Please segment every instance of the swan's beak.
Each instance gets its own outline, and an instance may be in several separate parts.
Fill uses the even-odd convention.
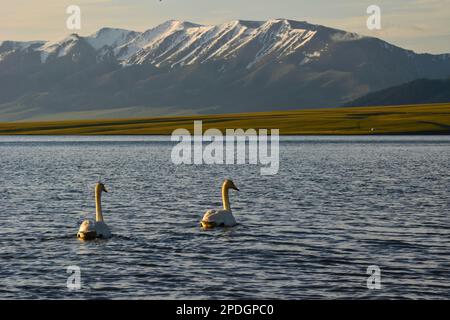
[[[108,193],[107,189],[104,187],[103,186],[103,191],[107,193]]]
[[[233,189],[237,191],[241,191],[234,185],[229,188]]]

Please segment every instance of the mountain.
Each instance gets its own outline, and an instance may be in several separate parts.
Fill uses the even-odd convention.
[[[57,42],[22,42],[6,41],[0,43],[0,121],[39,119],[64,119],[125,117],[279,110],[307,108],[334,107],[369,93],[421,78],[447,78],[450,74],[450,55],[418,54],[395,46],[381,40],[323,26],[283,19],[274,19],[266,21],[251,21],[237,20],[218,25],[207,26],[183,21],[168,21],[144,32],[107,28],[85,37],[73,34]]]
[[[367,94],[353,101],[346,103],[345,106],[375,106],[396,105],[419,104],[441,103],[450,102],[450,78],[448,79],[439,79],[435,80],[425,79],[420,79],[397,86]]]

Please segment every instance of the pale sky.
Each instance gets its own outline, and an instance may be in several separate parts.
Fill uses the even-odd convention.
[[[272,18],[286,18],[334,27],[366,35],[379,37],[396,45],[419,52],[440,53],[450,53],[450,0],[285,0],[129,0],[0,0],[0,40],[60,40],[74,31],[66,29],[66,8],[70,5],[79,5],[82,11],[82,29],[76,32],[82,35],[87,35],[93,33],[102,27],[115,27],[143,31],[170,19],[183,20],[205,24],[216,24],[238,19],[247,20],[266,20]],[[366,28],[366,21],[368,16],[366,12],[367,7],[374,4],[381,8],[382,29],[374,32]]]

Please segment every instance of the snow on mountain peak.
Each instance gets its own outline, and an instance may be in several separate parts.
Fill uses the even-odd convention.
[[[39,47],[43,45],[45,42],[41,41],[0,41],[0,61],[3,61],[8,55],[13,54],[18,51],[34,50]]]
[[[164,26],[169,28],[184,29],[199,27],[202,25],[194,23],[188,21],[174,20],[168,20],[160,25],[160,26]]]
[[[347,32],[340,32],[332,35],[331,38],[333,41],[340,42],[345,42],[359,40],[363,38],[364,37],[360,35],[355,33]]]
[[[41,46],[46,42],[42,41],[0,41],[0,49],[1,51],[6,50],[10,51],[13,50],[25,50],[32,47],[37,47]]]
[[[98,50],[106,46],[111,47],[115,47],[120,46],[132,40],[138,33],[136,32],[123,29],[107,28],[102,28],[94,34],[88,37],[87,36],[87,41],[97,50]]]
[[[267,58],[279,60],[298,52],[303,52],[301,59],[314,51],[304,51],[309,42],[320,34],[315,46],[325,46],[327,42],[351,41],[359,39],[358,35],[303,22],[284,19],[271,19],[266,21],[257,21],[235,20],[216,25],[202,25],[180,20],[168,20],[151,29],[141,32],[112,28],[103,28],[89,36],[83,37],[73,34],[59,42],[47,43],[40,48],[42,61],[46,62],[49,56],[61,57],[69,52],[71,48],[80,40],[88,44],[96,51],[99,58],[106,57],[113,57],[124,65],[141,64],[148,63],[158,67],[166,66],[171,67],[221,60],[228,60],[238,58],[250,68]]]
[[[317,30],[311,30],[315,27],[306,23],[299,23],[295,25],[293,21],[282,19],[272,19],[267,21],[256,21],[234,20],[218,25],[201,25],[183,21],[170,20],[142,33],[129,42],[124,44],[115,50],[116,56],[124,65],[150,63],[160,67],[164,65],[173,67],[179,65],[186,65],[220,59],[229,59],[238,56],[240,52],[249,50],[253,51],[254,59],[247,61],[250,67],[262,60],[265,56],[274,55],[277,59],[291,54],[304,45],[315,36]]]

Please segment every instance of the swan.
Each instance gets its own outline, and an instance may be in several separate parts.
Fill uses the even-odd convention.
[[[101,199],[102,192],[108,192],[105,187],[103,183],[100,182],[96,184],[95,190],[96,210],[96,217],[95,222],[90,220],[84,220],[81,224],[77,236],[79,239],[86,240],[91,240],[97,238],[107,238],[111,237],[111,233],[103,218]]]
[[[222,192],[223,210],[208,210],[204,215],[201,221],[201,226],[206,229],[217,227],[231,227],[237,224],[232,212],[230,205],[229,198],[229,189],[233,189],[239,191],[232,180],[227,180],[223,181],[222,188]]]

